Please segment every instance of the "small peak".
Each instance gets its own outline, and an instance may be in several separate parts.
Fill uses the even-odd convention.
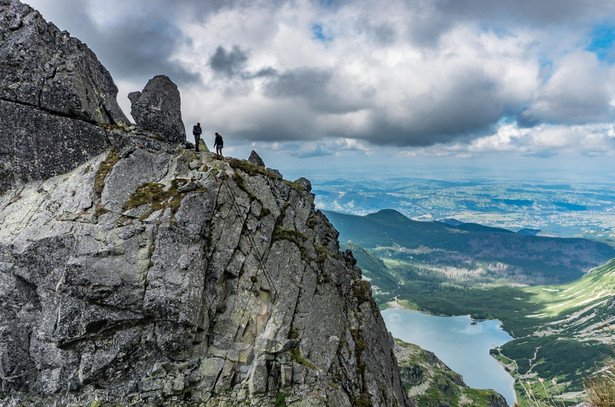
[[[261,157],[257,154],[255,150],[252,150],[250,155],[248,159],[249,162],[257,166],[261,167],[265,167],[265,164]]]

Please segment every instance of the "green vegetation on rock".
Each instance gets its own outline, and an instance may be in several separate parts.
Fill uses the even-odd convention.
[[[417,406],[426,407],[449,407],[464,405],[476,407],[484,407],[507,406],[505,400],[493,390],[479,390],[470,388],[465,385],[461,376],[450,369],[432,353],[424,350],[417,346],[395,338],[394,351],[400,367],[402,379],[409,397]]]

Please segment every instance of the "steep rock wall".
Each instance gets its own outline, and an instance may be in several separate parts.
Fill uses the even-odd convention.
[[[82,405],[96,401],[131,405],[176,403],[190,405],[273,405],[276,397],[290,406],[410,406],[402,388],[389,334],[351,255],[339,252],[337,233],[324,216],[315,210],[308,182],[287,182],[275,173],[241,160],[219,161],[210,153],[196,153],[161,143],[144,146],[135,137],[123,147],[103,153],[69,173],[8,191],[0,200],[0,399],[4,405]]]
[[[109,73],[100,63],[93,52],[83,43],[45,21],[38,12],[16,0],[0,0],[0,113],[0,193],[21,182],[47,178],[68,171],[109,147],[108,131],[98,125],[117,126],[128,121],[116,102],[117,89]]]

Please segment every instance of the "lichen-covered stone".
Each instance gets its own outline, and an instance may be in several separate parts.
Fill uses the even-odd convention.
[[[137,125],[146,130],[154,133],[160,136],[166,141],[172,143],[185,143],[186,139],[185,129],[181,114],[181,102],[179,90],[175,84],[166,75],[158,75],[149,80],[144,89],[140,92],[133,92],[128,95],[131,102],[131,113]]]
[[[386,328],[359,270],[339,249],[337,234],[322,214],[314,210],[314,195],[264,171],[251,171],[247,161],[229,163],[215,159],[214,154],[168,149],[152,150],[141,145],[133,138],[130,146],[116,153],[106,151],[68,173],[15,188],[0,196],[0,326],[8,327],[0,332],[0,405],[88,405],[97,400],[114,404],[181,405],[207,401],[205,405],[273,405],[278,392],[286,394],[287,405],[350,406],[365,402],[375,406],[408,406]],[[189,165],[199,159],[202,165]]]

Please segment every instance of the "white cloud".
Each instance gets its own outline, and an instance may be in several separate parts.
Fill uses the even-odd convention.
[[[551,77],[536,92],[529,107],[523,114],[530,122],[539,121],[568,124],[611,121],[615,119],[615,111],[611,103],[615,95],[611,79],[615,72],[612,67],[600,64],[594,53],[580,51],[562,56],[556,63],[556,67]]]
[[[455,0],[411,1],[386,1],[354,0],[332,3],[306,0],[254,1],[179,1],[144,0],[76,3],[64,0],[33,0],[29,2],[44,11],[44,15],[87,42],[109,68],[120,88],[120,105],[129,112],[126,93],[141,89],[155,73],[168,74],[180,87],[185,125],[200,121],[212,132],[219,131],[235,143],[278,142],[281,150],[300,156],[327,154],[333,150],[356,154],[392,146],[392,152],[434,155],[470,156],[491,152],[544,155],[574,151],[590,154],[605,154],[613,151],[613,128],[615,96],[613,67],[585,50],[595,24],[614,24],[615,3],[593,0],[583,3],[548,0],[532,2],[478,0],[463,4]],[[220,57],[212,67],[212,57],[218,53]]]

